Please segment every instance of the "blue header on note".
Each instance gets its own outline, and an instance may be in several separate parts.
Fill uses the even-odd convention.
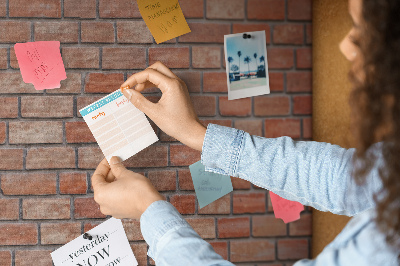
[[[82,117],[85,116],[107,104],[122,96],[124,96],[123,95],[120,90],[118,90],[103,98],[87,107],[79,111],[81,112]]]

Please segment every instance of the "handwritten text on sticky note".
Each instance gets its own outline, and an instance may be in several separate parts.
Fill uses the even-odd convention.
[[[60,51],[60,42],[56,41],[42,41],[38,42],[18,43],[14,46],[16,55],[24,83],[32,83],[37,91],[38,90],[60,88],[60,81],[66,79],[66,74]]]
[[[191,32],[189,27],[185,19],[179,4],[178,0],[158,0],[154,1],[144,0],[137,0],[139,10],[146,24],[153,36],[157,44],[161,43],[184,34]]]
[[[299,203],[294,201],[290,201],[283,198],[270,191],[270,197],[274,212],[276,218],[280,218],[286,223],[287,223],[300,219],[300,213],[304,210],[304,206],[303,205]]]

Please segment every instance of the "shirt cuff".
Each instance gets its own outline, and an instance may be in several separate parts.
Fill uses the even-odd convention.
[[[157,247],[161,239],[165,234],[171,230],[176,230],[181,227],[190,227],[190,225],[184,220],[180,214],[173,205],[163,200],[161,200],[152,203],[145,211],[141,216],[140,221],[140,225],[142,234],[144,238],[149,247],[148,255],[155,260],[157,253]]]
[[[233,128],[221,126],[213,124],[209,124],[205,136],[202,149],[201,161],[204,166],[206,171],[218,173],[219,174],[237,177],[237,172],[240,156],[243,149],[244,139],[244,131]]]

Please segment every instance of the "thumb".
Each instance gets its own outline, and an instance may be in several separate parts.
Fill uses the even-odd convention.
[[[112,172],[116,178],[120,178],[122,177],[124,172],[127,171],[127,170],[123,164],[122,165],[122,160],[118,157],[117,156],[113,156],[110,160],[110,167]]]
[[[123,92],[124,96],[129,99],[132,104],[137,108],[144,113],[149,116],[149,113],[152,111],[150,110],[154,110],[154,106],[155,104],[151,102],[147,99],[139,92],[133,89],[124,89]]]

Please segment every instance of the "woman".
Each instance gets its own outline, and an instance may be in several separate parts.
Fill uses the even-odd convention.
[[[157,63],[145,70],[132,76],[122,85],[124,94],[134,105],[145,113],[166,133],[187,145],[202,152],[202,161],[207,170],[248,180],[259,187],[263,187],[287,199],[296,201],[320,210],[354,217],[332,243],[331,242],[315,260],[302,259],[294,265],[398,265],[400,245],[400,181],[398,175],[400,171],[400,21],[400,0],[350,0],[349,9],[354,25],[340,45],[340,49],[353,66],[351,76],[354,86],[352,97],[353,115],[358,149],[345,149],[326,143],[294,141],[287,137],[269,139],[253,136],[239,130],[213,125],[203,128],[193,109],[185,84],[161,63]],[[92,178],[95,200],[99,203],[102,212],[117,218],[140,218],[142,234],[149,246],[149,255],[160,265],[232,265],[214,252],[210,245],[198,236],[171,204],[167,203],[145,177],[127,170],[114,156],[109,165],[105,160],[101,162]],[[139,92],[155,85],[161,89],[163,95],[156,105],[145,99]]]

